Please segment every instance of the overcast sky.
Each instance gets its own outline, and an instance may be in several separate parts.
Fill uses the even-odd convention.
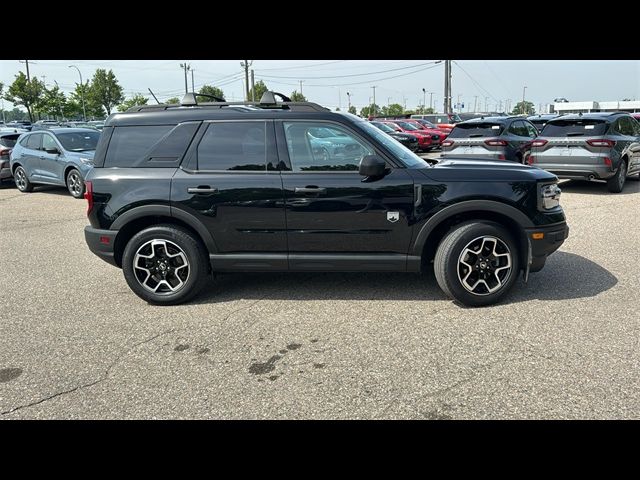
[[[477,100],[477,110],[483,110],[486,99],[490,110],[495,110],[498,103],[510,99],[512,106],[521,99],[526,85],[525,99],[533,102],[537,111],[540,104],[552,103],[554,98],[563,97],[571,101],[613,101],[625,98],[640,99],[640,61],[510,61],[454,60],[452,68],[452,92],[454,105],[460,99],[465,111],[472,111]],[[255,81],[263,80],[270,89],[287,94],[299,89],[302,80],[302,93],[310,100],[331,108],[348,106],[347,92],[351,93],[351,103],[359,109],[370,102],[375,84],[376,104],[399,103],[413,109],[423,100],[423,88],[427,90],[426,101],[428,107],[433,93],[433,103],[439,112],[443,110],[444,63],[434,64],[435,60],[323,61],[289,60],[285,61],[254,60],[252,67],[255,71]],[[185,60],[134,61],[130,60],[29,60],[30,74],[43,79],[49,87],[56,81],[63,91],[69,92],[79,80],[78,72],[67,65],[77,65],[86,81],[97,68],[112,69],[128,97],[138,92],[150,98],[148,88],[152,89],[160,101],[184,94],[184,74],[179,65]],[[239,60],[235,61],[187,60],[193,69],[196,91],[203,83],[223,88],[227,100],[242,100],[244,75]],[[25,65],[16,60],[0,60],[0,80],[7,88],[19,70],[25,71]],[[191,90],[191,74],[187,81]],[[5,108],[12,107],[5,100]]]

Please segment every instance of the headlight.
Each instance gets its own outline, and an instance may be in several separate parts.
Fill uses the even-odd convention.
[[[92,159],[86,159],[82,158],[84,159],[80,159],[81,163],[85,165],[93,165],[94,163]]]
[[[552,184],[542,185],[540,191],[541,205],[543,210],[547,210],[552,209],[558,207],[560,202],[561,190],[556,183]]]

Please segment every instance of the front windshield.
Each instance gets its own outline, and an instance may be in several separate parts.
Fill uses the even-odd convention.
[[[60,133],[55,134],[65,150],[70,151],[78,152],[95,150],[100,136],[100,132],[94,131],[80,131],[76,132]]]
[[[420,123],[426,127],[429,128],[437,128],[434,124],[426,120],[419,120],[419,124]]]
[[[418,130],[420,129],[416,126],[407,122],[397,122],[397,124],[401,127],[406,130]]]
[[[451,122],[453,123],[457,123],[462,121],[458,114],[454,113],[450,115]]]
[[[358,122],[357,125],[358,125],[382,144],[397,158],[406,166],[409,168],[425,168],[429,166],[427,162],[409,150],[396,140],[369,123],[370,122]]]
[[[372,125],[376,126],[378,128],[382,131],[386,133],[391,133],[395,132],[395,130],[386,124],[381,123],[377,122],[372,122]]]

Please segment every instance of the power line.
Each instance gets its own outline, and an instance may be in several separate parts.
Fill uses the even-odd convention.
[[[284,76],[262,75],[263,77],[268,78],[296,79],[327,79],[344,78],[362,76],[378,74],[415,68],[427,65],[432,65],[440,61],[432,61],[425,63],[409,66],[379,71],[355,74],[351,74],[331,76],[320,76],[302,77],[298,76],[292,77],[288,76]]]
[[[458,62],[454,61],[454,62],[471,80],[475,85],[488,95],[488,97],[492,99],[497,103],[498,101],[496,97],[491,94],[488,90],[483,87],[467,72],[466,71]],[[486,109],[486,104],[485,107]]]

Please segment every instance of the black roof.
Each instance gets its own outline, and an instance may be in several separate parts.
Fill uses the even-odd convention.
[[[458,123],[457,125],[465,124],[486,123],[493,123],[502,124],[517,119],[525,119],[524,117],[518,116],[487,116],[485,117],[475,118]]]
[[[631,114],[629,112],[617,111],[615,112],[596,112],[590,113],[568,114],[563,115],[553,119],[554,120],[576,120],[585,119],[598,120],[611,121],[620,116],[624,116],[625,115],[630,116]]]

